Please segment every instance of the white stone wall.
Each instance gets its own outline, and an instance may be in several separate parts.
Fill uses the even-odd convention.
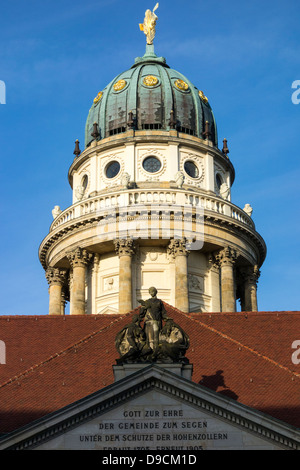
[[[126,172],[130,176],[130,182],[175,182],[175,176],[179,170],[184,176],[184,185],[215,192],[219,196],[224,197],[217,186],[216,179],[217,174],[221,180],[228,188],[225,199],[230,200],[230,176],[225,164],[221,161],[216,162],[214,156],[214,150],[210,148],[206,150],[192,148],[187,145],[180,145],[177,143],[171,142],[167,144],[130,143],[104,151],[97,152],[96,146],[88,160],[84,162],[73,175],[73,203],[86,198],[90,195],[95,195],[98,191],[110,190],[123,184],[122,178]],[[143,167],[143,160],[149,156],[154,156],[160,161],[161,167],[158,172],[153,173],[147,172]],[[184,165],[185,161],[190,161],[194,162],[198,169],[199,174],[196,178],[192,178],[185,172]],[[120,172],[114,177],[109,179],[106,175],[106,171],[107,165],[116,160],[120,166]],[[83,195],[80,192],[80,188],[86,175],[88,179],[88,183]]]

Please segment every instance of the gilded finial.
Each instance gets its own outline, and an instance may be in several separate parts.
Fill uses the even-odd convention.
[[[154,12],[155,12],[159,5],[159,3],[157,3],[152,12],[148,8],[146,11],[144,20],[143,24],[139,24],[140,28],[140,30],[144,32],[146,36],[147,40],[147,44],[149,45],[153,44],[153,41],[155,36],[155,32],[156,22],[158,18]]]

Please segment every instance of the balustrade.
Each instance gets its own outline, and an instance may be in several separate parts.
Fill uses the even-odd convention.
[[[106,214],[108,210],[114,210],[130,208],[131,211],[136,206],[146,206],[159,204],[170,207],[174,206],[201,208],[206,212],[210,212],[229,217],[251,228],[255,228],[254,222],[244,211],[230,202],[217,197],[201,193],[195,194],[182,190],[149,190],[135,189],[137,190],[126,191],[119,193],[113,193],[109,195],[101,195],[86,199],[76,203],[61,213],[51,224],[50,231],[71,221],[80,217],[88,216],[92,214],[101,216],[101,213]]]

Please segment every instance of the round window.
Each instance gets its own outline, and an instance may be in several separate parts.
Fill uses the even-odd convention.
[[[120,171],[120,164],[118,161],[114,161],[112,162],[111,162],[107,165],[105,173],[107,178],[111,179],[118,175],[118,174]]]
[[[143,162],[143,167],[147,172],[154,173],[159,171],[161,167],[161,163],[159,159],[153,156],[150,156],[146,158],[145,159]]]
[[[192,178],[198,178],[199,176],[199,170],[197,166],[194,162],[190,161],[186,161],[184,164],[184,169],[187,174]]]

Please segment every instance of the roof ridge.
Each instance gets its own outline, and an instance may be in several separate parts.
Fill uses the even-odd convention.
[[[7,385],[12,383],[21,378],[27,375],[40,367],[45,364],[74,348],[81,345],[103,331],[110,328],[114,324],[120,321],[133,312],[128,313],[123,315],[113,320],[110,324],[90,333],[74,343],[68,346],[62,350],[50,356],[46,359],[34,365],[28,369],[21,373],[15,376],[0,384],[0,389]]]
[[[256,350],[246,345],[245,345],[239,341],[232,338],[226,334],[202,322],[197,319],[191,317],[187,314],[183,312],[181,312],[181,314],[189,319],[198,323],[203,327],[236,344],[259,357],[263,358],[265,360],[297,377],[298,378],[300,378],[300,374],[295,372],[294,372],[287,367],[280,364],[269,357],[264,355],[260,353]]]

